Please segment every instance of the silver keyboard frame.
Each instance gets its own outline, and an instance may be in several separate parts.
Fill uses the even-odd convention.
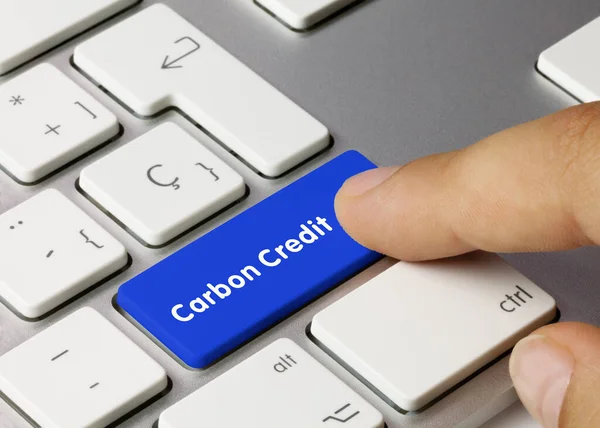
[[[120,284],[347,149],[357,149],[379,165],[401,164],[423,155],[460,148],[498,130],[577,103],[533,70],[539,52],[600,14],[600,4],[594,0],[578,0],[575,4],[561,0],[506,0],[501,2],[464,0],[366,0],[308,33],[291,32],[249,0],[167,0],[163,1],[328,126],[336,142],[330,150],[276,181],[262,178],[175,110],[151,119],[138,119],[69,64],[74,48],[84,40],[156,1],[147,0],[0,78],[0,84],[41,61],[54,64],[117,115],[125,131],[120,138],[37,185],[24,187],[0,172],[0,213],[5,211],[48,187],[59,189],[126,246],[133,260],[129,269],[37,323],[21,320],[5,307],[0,305],[0,355],[84,305],[93,307],[121,329],[167,370],[173,385],[171,391],[117,426],[124,427],[151,427],[157,420],[160,412],[280,337],[290,337],[381,411],[389,428],[477,427],[516,399],[507,371],[507,357],[489,367],[421,413],[402,415],[311,341],[306,332],[312,316],[394,263],[386,258],[298,312],[204,371],[189,371],[177,363],[115,309],[111,302]],[[163,249],[146,248],[79,193],[75,186],[80,169],[167,120],[179,124],[243,176],[251,191],[247,198]],[[506,256],[509,262],[556,298],[564,319],[600,324],[600,287],[593,288],[600,276],[600,249],[590,248],[555,254],[525,254]],[[22,428],[31,426],[0,399],[0,427]]]

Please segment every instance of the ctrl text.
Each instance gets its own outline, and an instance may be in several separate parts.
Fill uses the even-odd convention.
[[[508,312],[514,312],[519,308],[525,305],[530,301],[533,300],[533,296],[520,286],[516,286],[517,291],[513,294],[506,294],[505,299],[500,303],[500,307],[503,311]]]

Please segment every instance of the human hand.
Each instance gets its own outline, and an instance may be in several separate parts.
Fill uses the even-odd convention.
[[[503,131],[463,150],[429,156],[400,167],[388,167],[371,170],[348,180],[337,195],[336,210],[339,220],[347,232],[365,246],[398,259],[416,261],[453,256],[475,250],[503,252],[555,251],[600,244],[600,102],[573,107],[544,118]],[[527,409],[546,428],[600,428],[600,328],[579,323],[560,323],[543,327],[518,343],[511,356],[510,370],[516,390]]]

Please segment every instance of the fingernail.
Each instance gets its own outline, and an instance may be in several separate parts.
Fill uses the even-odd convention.
[[[529,411],[547,428],[558,428],[561,409],[574,368],[575,360],[569,351],[544,335],[532,335],[518,342],[513,351],[510,361],[510,372],[519,396]]]
[[[349,196],[358,196],[379,185],[393,175],[399,168],[395,166],[393,167],[383,167],[369,170],[352,177],[345,182],[343,188],[344,193]]]

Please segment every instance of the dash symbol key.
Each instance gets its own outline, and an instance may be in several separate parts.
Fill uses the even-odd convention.
[[[0,390],[38,426],[46,428],[104,428],[164,390],[168,384],[166,371],[115,326],[91,308],[82,308],[55,323],[15,348],[0,356]],[[69,347],[50,359],[48,355],[56,352],[57,342]]]

